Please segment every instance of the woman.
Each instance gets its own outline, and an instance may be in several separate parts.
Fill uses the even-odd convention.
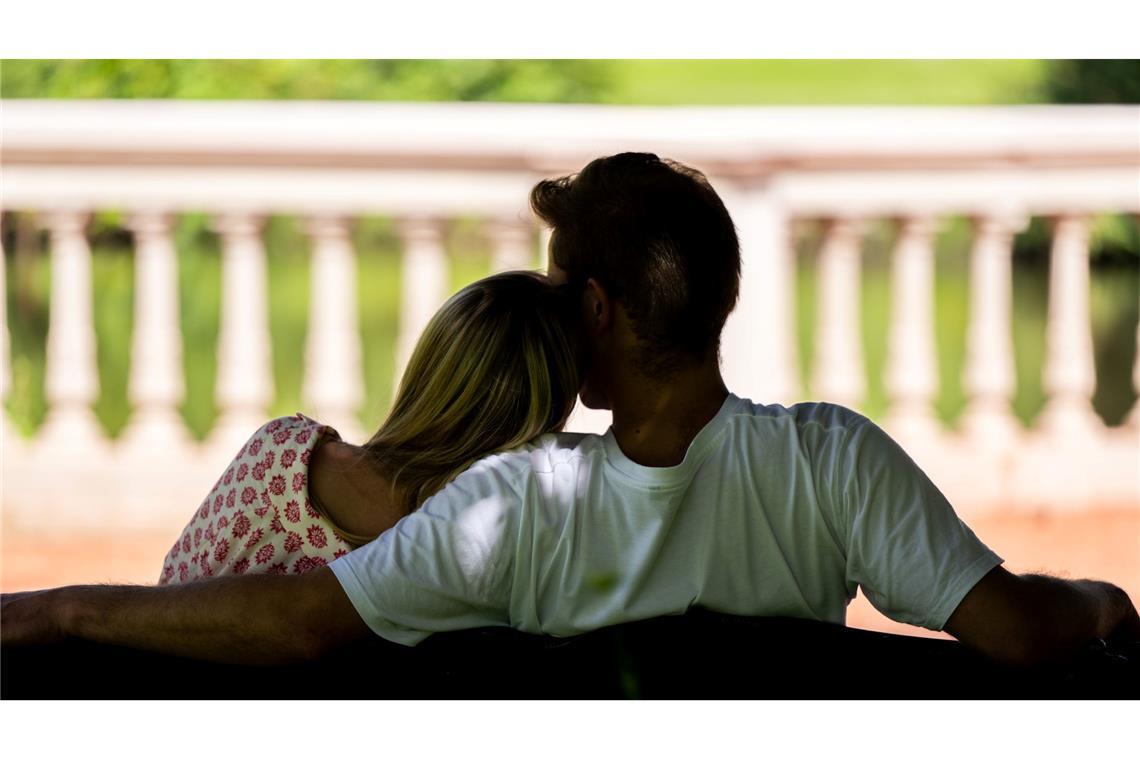
[[[579,385],[568,299],[541,274],[509,271],[472,283],[448,300],[432,319],[417,343],[403,376],[393,408],[380,429],[361,447],[346,444],[334,429],[302,414],[274,419],[254,433],[202,503],[166,557],[158,584],[178,583],[221,574],[307,572],[375,538],[483,456],[518,446],[541,434],[561,430],[572,409]]]

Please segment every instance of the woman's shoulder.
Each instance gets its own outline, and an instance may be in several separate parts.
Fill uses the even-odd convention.
[[[309,492],[318,508],[341,534],[357,537],[358,543],[364,543],[391,527],[405,515],[392,490],[392,481],[384,475],[368,453],[359,447],[339,440],[332,440],[314,450],[309,469]]]
[[[282,446],[292,442],[310,451],[320,441],[327,439],[339,441],[341,438],[337,430],[331,426],[320,422],[297,411],[294,415],[274,418],[265,423],[253,433],[239,452],[239,457],[249,452],[256,456],[263,447],[270,446]]]

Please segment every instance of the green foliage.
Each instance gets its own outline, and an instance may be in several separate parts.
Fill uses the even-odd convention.
[[[1140,60],[1066,60],[1050,61],[1045,84],[1045,94],[1050,102],[1063,103],[1102,103],[1133,104],[1140,103]]]
[[[310,99],[355,100],[588,102],[605,93],[608,80],[606,63],[587,60],[249,60],[130,60],[7,60],[0,69],[0,93],[7,98],[274,99]]]
[[[348,60],[187,60],[174,59],[30,60],[0,61],[0,95],[7,98],[329,99],[355,100],[558,102],[652,104],[895,104],[1140,103],[1140,63],[1134,60],[803,60],[793,59],[727,60],[422,60],[418,59]]]
[[[750,104],[974,105],[1052,102],[1071,103],[1140,103],[1140,63],[1131,60],[1055,61],[1003,59],[929,60],[807,60],[799,59],[683,60],[661,59],[603,60],[423,60],[419,59],[341,60],[228,60],[122,59],[118,60],[7,60],[0,63],[0,95],[7,98],[329,99],[344,100],[559,102],[679,105]]]
[[[1041,96],[1039,83],[1044,72],[1043,61],[1032,60],[633,60],[613,61],[614,86],[602,99],[612,103],[648,104],[741,105],[970,105],[1038,102]]]

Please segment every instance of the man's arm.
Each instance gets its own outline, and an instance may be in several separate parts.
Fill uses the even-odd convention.
[[[199,659],[239,664],[278,664],[312,659],[349,642],[374,635],[358,615],[330,569],[325,567],[300,576],[257,575],[228,577],[171,586],[73,586],[43,591],[4,595],[0,612],[0,633],[4,644],[43,643],[70,637]]]
[[[1098,638],[1105,639],[1117,636],[1140,640],[1140,619],[1134,606],[1125,592],[1112,584],[1090,580],[1071,581],[1040,575],[1015,575],[997,566],[980,580],[964,598],[946,623],[945,630],[965,644],[996,660],[1013,665],[1033,665],[1072,656],[1083,644]]]

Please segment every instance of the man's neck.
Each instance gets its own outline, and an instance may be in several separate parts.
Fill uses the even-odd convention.
[[[676,466],[682,462],[690,444],[703,427],[717,415],[728,393],[717,365],[714,361],[697,367],[685,369],[665,381],[654,381],[635,375],[630,381],[612,390],[613,431],[617,442],[628,459],[645,466],[656,467]]]

